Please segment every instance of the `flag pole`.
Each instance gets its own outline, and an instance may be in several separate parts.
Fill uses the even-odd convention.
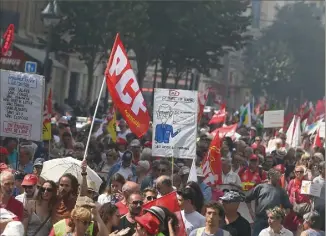
[[[89,145],[91,137],[94,124],[95,120],[99,105],[101,98],[102,93],[105,85],[105,81],[106,77],[104,76],[101,87],[97,101],[97,102],[93,116],[90,129],[89,132],[89,133],[85,149],[83,160],[87,159],[86,158]]]

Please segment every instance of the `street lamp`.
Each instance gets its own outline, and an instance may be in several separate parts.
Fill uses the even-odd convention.
[[[43,11],[41,13],[41,17],[43,21],[44,26],[49,29],[48,30],[47,41],[45,55],[43,66],[43,74],[45,78],[46,83],[45,86],[45,91],[47,94],[47,84],[50,80],[51,74],[52,61],[49,58],[49,54],[51,50],[52,39],[53,35],[53,28],[60,22],[61,16],[60,12],[59,7],[56,0],[51,0],[47,5]]]

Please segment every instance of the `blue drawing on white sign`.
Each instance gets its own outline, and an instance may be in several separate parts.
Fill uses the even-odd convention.
[[[26,61],[25,64],[25,72],[30,73],[36,73],[37,71],[37,62],[30,61]]]
[[[157,124],[155,128],[155,141],[158,143],[169,143],[170,141],[170,137],[175,137],[179,132],[180,134],[181,129],[179,129],[175,132],[173,132],[173,126],[169,124],[167,124],[167,121],[172,117],[173,113],[172,107],[167,104],[161,104],[157,112],[157,119],[161,120],[162,124]]]

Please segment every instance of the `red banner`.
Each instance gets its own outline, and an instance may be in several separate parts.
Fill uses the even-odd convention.
[[[210,145],[209,150],[207,155],[203,161],[202,166],[204,176],[204,182],[210,186],[215,186],[221,184],[222,184],[222,168],[220,146],[221,146],[219,133],[217,133],[212,141]]]
[[[210,133],[211,135],[216,136],[217,133],[219,133],[219,138],[223,138],[228,134],[229,137],[233,136],[236,131],[238,124],[233,124],[235,125],[226,126],[219,128],[215,130]]]
[[[222,104],[220,110],[215,113],[209,122],[209,124],[211,124],[224,123],[226,118],[225,104]]]
[[[110,56],[105,73],[107,86],[113,102],[126,121],[131,131],[139,137],[140,137],[146,133],[149,127],[149,123],[150,119],[146,105],[135,75],[128,59],[127,54],[118,34],[117,34]]]
[[[7,29],[3,36],[3,45],[2,43],[1,49],[2,55],[6,54],[10,48],[14,39],[14,25],[12,24],[10,24]]]
[[[172,192],[159,198],[144,205],[143,208],[148,209],[153,206],[161,206],[166,208],[172,212],[176,215],[179,221],[179,227],[177,233],[176,231],[176,235],[180,236],[184,236],[188,235],[186,233],[184,224],[182,219],[181,210],[177,200],[176,193],[177,192]]]

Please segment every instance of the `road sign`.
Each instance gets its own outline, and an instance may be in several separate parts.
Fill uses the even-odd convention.
[[[37,62],[30,61],[26,61],[25,64],[25,72],[30,73],[36,73],[37,71]]]

